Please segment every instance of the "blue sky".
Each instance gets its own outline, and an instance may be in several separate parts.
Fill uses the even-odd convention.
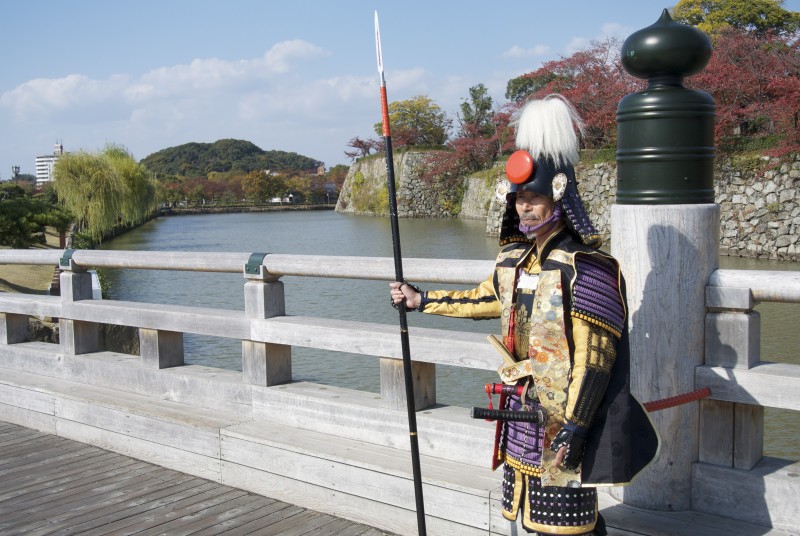
[[[389,101],[427,95],[454,119],[459,104],[474,84],[485,83],[497,103],[503,103],[507,80],[588,46],[591,41],[609,36],[623,37],[656,21],[662,10],[676,3],[651,0],[474,1],[445,2],[406,0],[401,2],[312,0],[275,2],[263,0],[80,0],[76,1],[12,0],[0,2],[0,125],[0,179],[10,179],[12,165],[20,165],[22,173],[34,173],[35,156],[51,153],[54,143],[62,141],[66,150],[100,151],[107,143],[123,144],[138,160],[158,150],[190,142],[211,142],[223,138],[247,139],[265,150],[293,151],[325,162],[327,166],[350,163],[343,153],[352,136],[373,137],[372,125],[381,119],[373,28],[373,11],[379,11]],[[800,11],[800,0],[788,0],[783,7]]]

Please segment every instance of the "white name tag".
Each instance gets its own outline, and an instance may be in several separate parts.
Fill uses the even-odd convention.
[[[522,271],[519,276],[517,287],[517,289],[526,289],[535,290],[538,284],[539,274],[529,274],[523,271]]]

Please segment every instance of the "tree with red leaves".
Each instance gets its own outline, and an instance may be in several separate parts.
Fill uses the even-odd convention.
[[[729,29],[719,32],[714,39],[714,52],[705,70],[687,80],[687,85],[707,91],[714,97],[716,108],[716,143],[721,150],[735,150],[742,145],[742,140],[764,138],[764,147],[772,145],[768,153],[776,156],[800,150],[800,131],[798,127],[798,114],[800,110],[800,46],[796,40],[768,33],[762,36],[741,30]]]
[[[374,139],[363,139],[357,136],[348,141],[347,147],[353,148],[343,153],[352,160],[356,160],[358,158],[370,155],[374,151],[378,150],[378,141]]]
[[[608,38],[602,41],[594,41],[589,49],[577,52],[570,57],[548,62],[535,71],[509,81],[509,92],[524,85],[519,79],[529,79],[535,82],[532,86],[535,90],[525,95],[517,94],[516,108],[521,107],[527,100],[541,98],[552,93],[559,93],[571,101],[585,122],[585,136],[581,141],[584,148],[598,148],[614,145],[616,138],[616,108],[619,100],[627,94],[642,89],[645,83],[625,72],[619,60],[622,42],[616,38]]]

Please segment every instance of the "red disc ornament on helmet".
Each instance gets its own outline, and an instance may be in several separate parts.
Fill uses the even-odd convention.
[[[517,150],[509,158],[506,165],[506,174],[509,181],[514,184],[521,184],[527,181],[533,175],[534,169],[534,160],[528,151],[522,150]]]

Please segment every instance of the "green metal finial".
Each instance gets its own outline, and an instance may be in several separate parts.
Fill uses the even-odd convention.
[[[665,8],[657,22],[630,35],[623,44],[621,62],[630,75],[649,80],[647,89],[624,97],[617,107],[618,145],[617,153],[618,173],[617,204],[693,204],[714,202],[713,170],[714,152],[714,100],[707,92],[684,88],[683,78],[700,72],[708,63],[712,50],[709,37],[696,28],[675,22]]]
[[[622,53],[622,63],[625,70],[635,77],[646,79],[662,76],[673,76],[684,77],[699,73],[707,64],[711,56],[712,48],[710,40],[706,34],[691,26],[675,22],[669,14],[668,10],[664,9],[658,21],[652,25],[630,35],[623,44]]]

